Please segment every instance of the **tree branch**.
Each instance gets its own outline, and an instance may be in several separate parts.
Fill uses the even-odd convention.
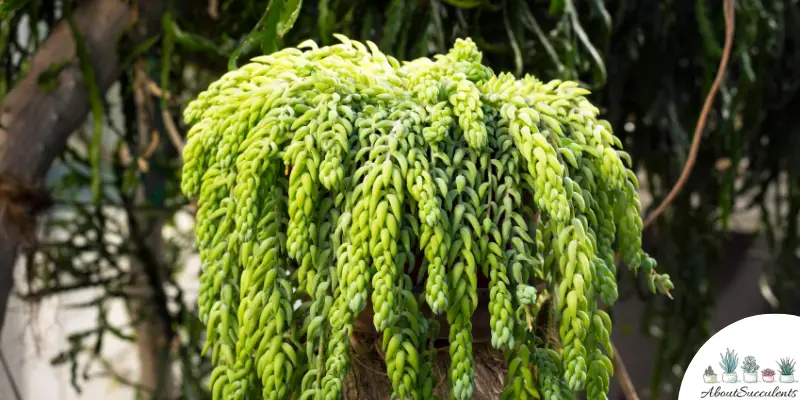
[[[62,21],[31,58],[29,72],[8,94],[0,107],[0,179],[19,181],[21,187],[30,192],[43,191],[39,185],[57,155],[62,152],[71,133],[76,130],[85,119],[89,109],[88,93],[77,61],[75,41],[67,23]],[[80,5],[73,13],[77,29],[83,35],[100,90],[104,92],[116,79],[120,71],[116,42],[125,32],[132,21],[132,14],[123,0],[88,0]],[[0,199],[0,331],[3,326],[7,304],[13,284],[13,272],[18,246],[24,239],[21,230],[35,215],[36,209],[23,216],[16,215],[7,211],[27,207],[11,194],[5,194]],[[50,91],[39,86],[38,79],[40,74],[51,66],[65,61],[70,63],[58,74],[58,85]]]
[[[679,194],[688,180],[693,168],[698,154],[702,136],[704,132],[707,119],[713,105],[715,97],[719,90],[722,80],[725,75],[733,44],[735,28],[735,2],[732,0],[724,0],[725,34],[725,42],[722,56],[718,67],[717,74],[707,95],[705,100],[694,132],[689,154],[680,176],[678,180],[667,195],[653,212],[648,215],[643,224],[643,230],[654,223],[658,217]]]

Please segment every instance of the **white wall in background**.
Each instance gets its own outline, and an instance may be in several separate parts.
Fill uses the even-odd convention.
[[[82,379],[83,370],[78,370],[78,377],[83,392],[77,393],[70,383],[70,371],[68,365],[54,368],[49,361],[60,352],[68,348],[67,336],[72,333],[96,326],[97,313],[92,309],[70,309],[70,305],[88,301],[101,293],[97,291],[86,290],[46,299],[34,307],[14,298],[10,302],[0,348],[9,364],[11,372],[24,400],[73,400],[134,399],[134,391],[127,386],[118,384],[112,379],[96,378],[87,382]],[[135,346],[106,334],[102,355],[114,365],[115,373],[127,380],[135,382],[138,374],[138,364]],[[195,302],[198,285],[199,260],[195,257],[189,261],[186,269],[179,279],[187,302]],[[109,319],[116,326],[124,325],[129,320],[122,301],[110,302]],[[9,384],[5,369],[0,366],[0,400],[16,400]],[[177,218],[178,229],[186,231],[191,229],[191,217]],[[18,283],[23,279],[23,265],[18,265],[17,271]],[[102,363],[88,373],[98,373]]]

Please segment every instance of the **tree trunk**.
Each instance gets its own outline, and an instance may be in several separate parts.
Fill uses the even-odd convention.
[[[77,60],[73,36],[67,23],[63,22],[57,26],[31,59],[29,72],[8,94],[0,107],[0,332],[3,326],[7,304],[13,285],[13,270],[19,245],[28,239],[34,216],[46,205],[46,193],[40,184],[56,156],[62,152],[70,134],[84,122],[89,110],[88,94]],[[116,79],[120,71],[116,42],[132,23],[132,14],[123,0],[89,0],[82,3],[73,13],[77,29],[83,35],[100,90],[104,92]],[[71,61],[58,75],[58,85],[52,90],[39,87],[38,77],[47,68],[65,61]]]
[[[164,223],[163,218],[138,218],[141,225],[150,233],[141,245],[147,247],[141,250],[151,253],[158,262],[154,265],[147,265],[148,261],[137,258],[132,260],[132,266],[135,276],[135,280],[131,287],[136,295],[126,300],[126,307],[132,321],[137,321],[134,326],[135,340],[139,362],[139,376],[137,380],[138,387],[142,388],[138,398],[142,400],[163,400],[176,398],[173,393],[174,385],[171,351],[171,336],[168,332],[170,321],[162,315],[154,292],[162,288],[153,288],[147,271],[158,272],[158,282],[163,282],[164,269],[161,255],[163,250],[163,237],[161,233]]]
[[[164,245],[163,230],[165,218],[161,213],[155,216],[144,213],[134,215],[128,210],[130,220],[135,222],[128,231],[137,246],[137,255],[132,260],[132,269],[135,279],[132,285],[133,292],[144,294],[125,299],[130,319],[138,322],[134,325],[139,365],[138,385],[144,389],[139,398],[143,400],[172,399],[174,386],[172,369],[171,344],[174,335],[171,325],[172,319],[166,306],[166,296],[164,292],[164,284],[168,271],[163,258]],[[154,129],[153,118],[159,114],[155,112],[152,99],[145,91],[145,74],[139,61],[135,67],[134,98],[137,110],[137,122],[139,154],[146,154],[150,146],[158,146],[152,141],[157,140],[151,133]],[[144,181],[136,192],[134,202],[139,205],[146,204],[153,195],[152,188],[164,183],[164,175],[147,170]]]

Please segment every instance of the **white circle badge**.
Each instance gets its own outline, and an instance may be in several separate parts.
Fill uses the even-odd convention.
[[[712,336],[700,349],[690,363],[683,377],[679,393],[679,400],[715,399],[733,398],[744,399],[794,398],[800,398],[800,325],[800,317],[786,314],[766,314],[746,318],[729,325]]]

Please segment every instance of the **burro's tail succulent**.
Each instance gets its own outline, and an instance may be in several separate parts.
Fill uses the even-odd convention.
[[[617,298],[615,252],[630,269],[644,273],[653,291],[667,292],[672,286],[668,276],[655,273],[655,261],[642,251],[640,205],[630,158],[577,83],[498,74],[481,64],[482,56],[470,39],[459,40],[448,54],[400,63],[369,42],[363,44],[339,35],[340,44],[321,48],[311,41],[254,59],[250,63],[221,77],[185,108],[185,121],[192,126],[184,153],[182,188],[187,197],[198,197],[197,241],[203,264],[199,302],[200,317],[207,326],[207,345],[215,365],[210,382],[214,399],[268,398],[339,399],[349,366],[349,339],[355,319],[370,302],[376,329],[384,335],[383,348],[395,398],[429,399],[438,380],[429,373],[437,351],[429,351],[429,323],[422,302],[435,314],[445,314],[449,325],[451,367],[448,376],[453,399],[470,399],[474,386],[471,316],[478,305],[477,286],[479,273],[489,281],[491,343],[506,353],[509,366],[505,398],[567,399],[584,390],[590,399],[605,399],[612,373],[609,316],[598,307],[598,299],[611,306]],[[538,312],[552,313],[551,328],[558,334],[537,336],[533,322]]]

